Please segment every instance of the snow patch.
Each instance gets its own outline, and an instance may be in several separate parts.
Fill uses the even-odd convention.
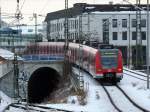
[[[0,112],[1,112],[12,102],[11,98],[6,95],[1,91],[0,92]]]

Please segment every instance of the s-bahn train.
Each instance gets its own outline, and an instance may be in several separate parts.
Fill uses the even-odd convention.
[[[107,49],[103,48],[102,50],[101,48],[99,49],[93,48],[88,46],[75,43],[69,43],[69,46],[67,54],[69,61],[74,65],[80,66],[85,70],[90,73],[93,77],[93,78],[98,79],[110,80],[114,82],[119,82],[123,77],[123,70],[122,55],[121,51],[118,49],[112,49],[114,48]],[[28,46],[27,50],[30,50],[25,52],[28,54],[39,54],[53,56],[60,56],[60,57],[64,56],[64,43],[62,42],[39,42],[38,44],[37,42],[35,46],[34,44],[29,46]],[[36,49],[38,50],[35,50]]]
[[[102,79],[110,81],[115,82],[115,83],[120,81],[123,77],[123,70],[122,55],[121,51],[118,49],[104,49],[106,48],[100,49],[96,49],[85,45],[81,45],[73,43],[69,44],[69,50],[68,52],[70,61],[75,64],[78,65],[82,65],[83,69],[89,72],[93,77],[93,78],[98,79]],[[81,61],[81,64],[80,63]]]

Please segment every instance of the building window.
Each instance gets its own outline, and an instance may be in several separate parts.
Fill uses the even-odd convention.
[[[54,26],[55,25],[51,24],[51,32],[55,31],[54,30]]]
[[[132,40],[136,40],[136,32],[132,32]]]
[[[146,27],[146,19],[142,19],[141,22],[141,27]]]
[[[109,41],[109,32],[103,32],[103,42],[106,43]]]
[[[122,27],[125,28],[127,27],[127,19],[122,19]]]
[[[20,34],[22,31],[22,29],[19,29]]]
[[[103,31],[108,31],[109,29],[109,20],[107,19],[103,19]]]
[[[28,32],[33,32],[33,29],[28,29]]]
[[[103,26],[103,42],[105,43],[109,43],[109,19],[104,19],[102,20]]]
[[[113,40],[117,40],[118,39],[118,35],[117,32],[113,32]]]
[[[127,31],[123,32],[122,33],[122,40],[127,40]]]
[[[132,19],[132,27],[136,27],[136,19]]]
[[[38,32],[43,32],[43,30],[42,29],[38,29]]]
[[[75,20],[75,29],[78,29],[78,20]]]
[[[63,23],[60,23],[60,31],[62,31],[63,25]]]
[[[141,32],[141,36],[142,40],[146,40],[146,32]]]
[[[117,19],[113,19],[112,22],[112,27],[117,27]]]

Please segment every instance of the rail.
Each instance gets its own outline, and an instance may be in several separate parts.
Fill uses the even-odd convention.
[[[130,72],[129,73],[126,73],[124,72],[124,74],[128,75],[127,75],[143,81],[148,81],[145,79],[146,77],[145,75],[127,69],[124,69],[124,71]],[[133,73],[133,74],[130,74],[130,73]],[[139,78],[138,76],[140,76]],[[141,78],[141,77],[143,77]],[[134,74],[134,75],[133,75]]]
[[[68,110],[55,108],[42,106],[38,105],[30,104],[28,105],[20,103],[12,103],[6,107],[3,111],[4,112],[10,108],[11,107],[17,108],[25,110],[29,110],[28,109],[32,111],[36,111],[40,112],[38,111],[42,112],[46,112],[52,110],[50,111],[63,112],[72,112],[74,111],[70,111]],[[37,109],[35,109],[36,106]],[[44,110],[39,110],[42,109]]]
[[[131,99],[125,92],[122,88],[117,85],[116,86],[124,95],[133,105],[144,112],[150,112],[149,110],[147,110],[140,106]]]
[[[107,90],[103,84],[101,84],[109,99],[111,103],[118,112],[124,112],[122,110],[118,108],[116,104],[114,102],[110,94]]]

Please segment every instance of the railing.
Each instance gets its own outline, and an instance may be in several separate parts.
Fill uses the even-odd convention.
[[[25,60],[26,61],[63,61],[64,60],[64,56],[48,55],[24,55],[22,56]]]

